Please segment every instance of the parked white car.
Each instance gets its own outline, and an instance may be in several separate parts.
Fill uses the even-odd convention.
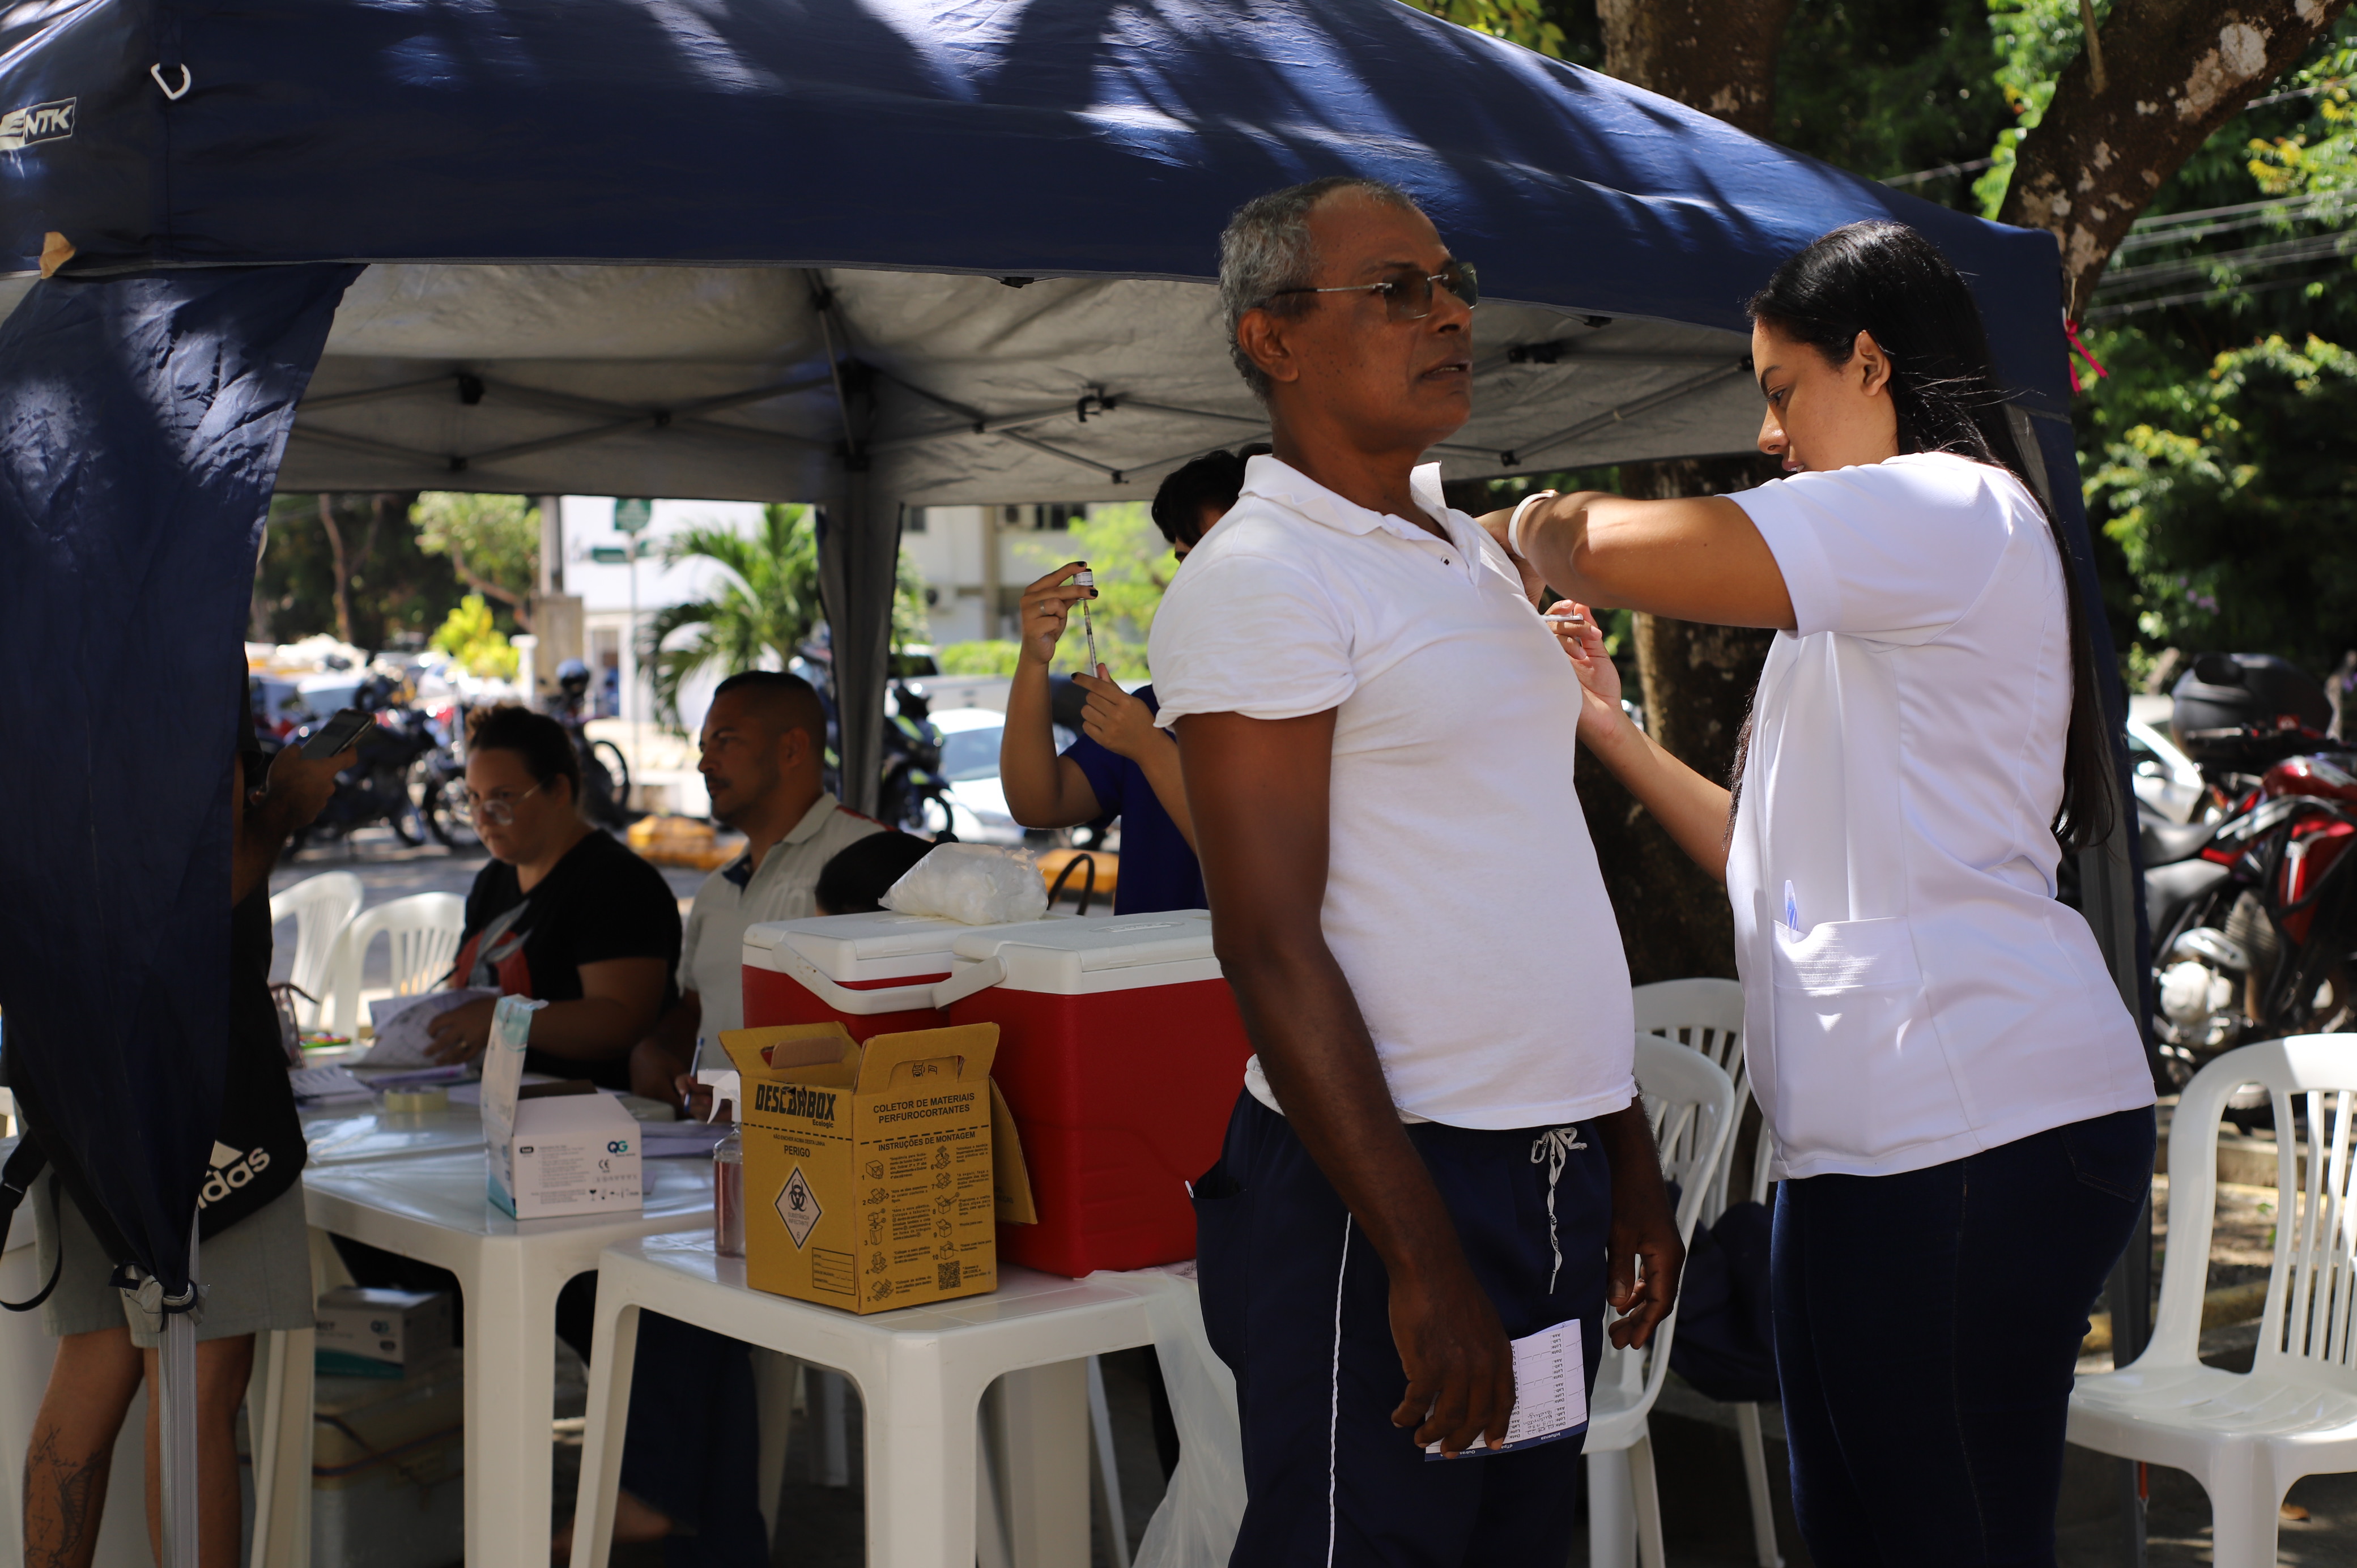
[[[949,785],[952,831],[962,842],[1014,844],[1022,843],[1025,832],[1009,814],[1001,785],[999,757],[1005,714],[992,709],[974,707],[934,712],[930,719],[942,736],[941,774]]]
[[[2192,820],[2207,800],[2207,789],[2198,767],[2179,750],[2164,729],[2145,719],[2131,716],[2126,723],[2126,740],[2133,774],[2133,789],[2139,800],[2173,822],[2183,823]]]

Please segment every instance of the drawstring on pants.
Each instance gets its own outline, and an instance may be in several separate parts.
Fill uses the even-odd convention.
[[[1553,1294],[1562,1262],[1555,1214],[1555,1188],[1571,1153],[1584,1151],[1588,1146],[1578,1139],[1576,1123],[1544,1131],[1533,1144],[1530,1154],[1531,1164],[1547,1164],[1547,1207],[1550,1245],[1553,1260],[1548,1290]]]

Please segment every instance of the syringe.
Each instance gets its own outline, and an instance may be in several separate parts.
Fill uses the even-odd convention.
[[[1099,663],[1094,640],[1088,598],[1084,597],[1080,603],[1087,648],[1088,660],[1088,673],[1095,677],[1099,672]],[[1090,596],[1093,597],[1094,583],[1092,571],[1084,566],[1073,577],[1074,585],[1091,590]]]

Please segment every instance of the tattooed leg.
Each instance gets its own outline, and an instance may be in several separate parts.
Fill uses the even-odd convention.
[[[102,1519],[113,1446],[139,1379],[140,1360],[125,1328],[65,1337],[61,1341],[27,1452],[24,1479],[25,1560],[29,1568],[89,1568]]]

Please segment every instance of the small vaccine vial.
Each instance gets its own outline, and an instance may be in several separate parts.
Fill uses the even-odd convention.
[[[1099,665],[1088,598],[1083,598],[1080,603],[1088,655],[1088,672],[1092,675],[1098,674]],[[1094,579],[1092,571],[1084,566],[1074,575],[1073,582],[1076,586],[1091,589],[1090,598],[1094,596]]]

